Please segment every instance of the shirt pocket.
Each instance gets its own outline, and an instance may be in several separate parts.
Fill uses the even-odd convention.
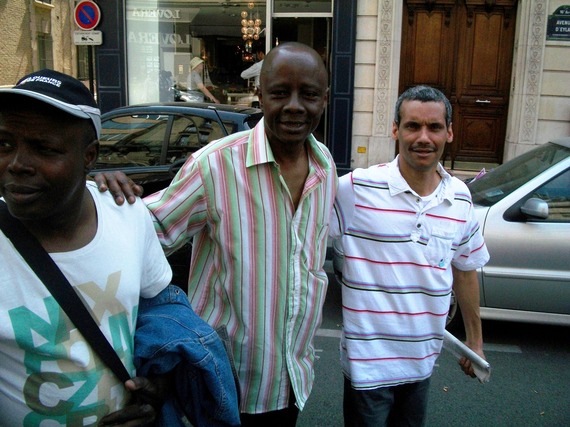
[[[455,235],[455,230],[447,230],[439,228],[433,229],[425,250],[425,256],[428,263],[434,267],[447,268],[449,265],[453,256],[452,249],[453,239]]]

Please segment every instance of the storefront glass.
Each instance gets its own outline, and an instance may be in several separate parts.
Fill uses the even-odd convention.
[[[241,79],[241,72],[255,63],[257,50],[265,51],[266,2],[250,2],[230,1],[221,3],[217,0],[203,1],[192,1],[126,0],[126,6],[129,104],[162,101],[189,100],[209,99],[200,88],[202,83],[215,99],[222,103],[237,103],[250,104],[255,101],[253,79]],[[191,65],[196,65],[192,74]]]

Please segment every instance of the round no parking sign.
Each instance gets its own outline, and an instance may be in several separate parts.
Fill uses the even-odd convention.
[[[83,30],[91,30],[95,28],[99,23],[101,17],[101,13],[99,8],[97,4],[93,1],[89,0],[85,0],[78,3],[75,8],[75,21],[78,26]]]

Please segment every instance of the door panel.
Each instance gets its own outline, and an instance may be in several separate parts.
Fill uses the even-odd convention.
[[[441,47],[449,36],[449,29],[444,25],[445,15],[441,12],[436,12],[432,14],[422,13],[418,13],[417,18],[417,22],[413,36],[413,51],[412,58],[414,59],[412,72],[414,81],[422,81],[428,84],[438,84],[446,79],[446,67],[444,66],[450,55]]]
[[[451,85],[450,76],[452,69],[449,65],[454,59],[454,39],[455,35],[454,22],[450,21],[451,5],[438,5],[434,9],[427,10],[422,5],[410,4],[409,10],[405,11],[404,16],[400,79],[400,92],[417,84],[428,84],[444,91]]]
[[[442,90],[448,96],[454,109],[453,118],[454,141],[446,151],[445,156],[450,155],[453,169],[455,160],[502,163],[506,128],[515,26],[512,18],[515,14],[516,0],[500,0],[496,2],[448,0],[433,1],[417,0],[406,0],[404,10],[400,83],[400,92],[419,84],[428,84]]]
[[[510,15],[502,7],[491,10],[482,6],[470,8],[458,8],[458,19],[467,26],[458,34],[458,68],[456,89],[452,96],[452,105],[456,111],[454,115],[454,131],[457,137],[451,147],[452,164],[455,159],[496,163],[502,163],[508,108],[509,90],[512,62],[512,49],[514,41],[514,25],[510,21]]]
[[[453,126],[454,132],[454,140],[453,144],[460,145],[460,150],[461,156],[473,160],[485,161],[489,156],[493,159],[492,154],[501,151],[502,153],[502,147],[496,146],[502,137],[502,114],[499,109],[486,107],[481,108],[456,104],[454,110]],[[493,160],[486,160],[488,161],[493,162]]]

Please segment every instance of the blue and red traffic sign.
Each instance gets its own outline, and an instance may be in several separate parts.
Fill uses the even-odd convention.
[[[93,1],[89,0],[85,0],[78,3],[75,8],[75,21],[78,26],[83,30],[91,30],[95,28],[99,23],[101,17],[101,13],[99,8],[97,4]]]

